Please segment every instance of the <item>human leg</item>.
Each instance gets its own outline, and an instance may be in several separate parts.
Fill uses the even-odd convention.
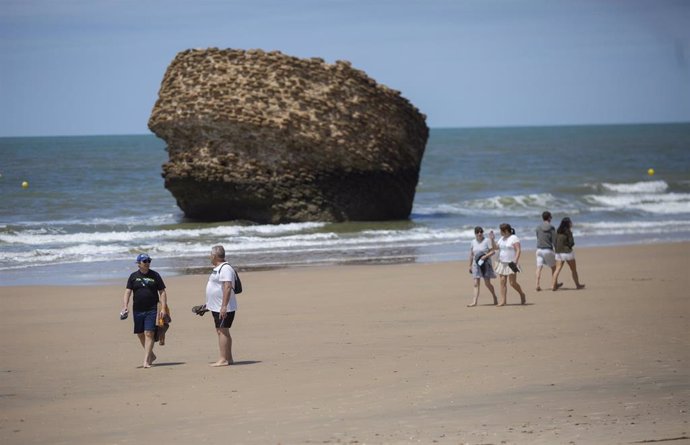
[[[563,267],[565,261],[557,260],[555,268],[555,271],[553,272],[552,281],[552,291],[556,291],[558,288],[558,277]]]
[[[225,366],[229,365],[233,363],[232,352],[232,339],[228,328],[217,328],[216,332],[218,336],[219,354],[219,358],[217,362],[212,364],[213,367]]]
[[[540,282],[541,275],[543,267],[541,266],[537,266],[536,271],[536,289],[537,291],[541,291]]]
[[[232,339],[229,330],[234,320],[235,312],[228,312],[224,318],[221,318],[219,313],[212,311],[216,332],[218,336],[219,360],[210,366],[215,366],[213,367],[232,365],[234,361],[232,355]]]
[[[498,302],[494,287],[490,280],[490,278],[485,278],[484,281],[487,288],[488,288],[492,295],[493,299],[493,304],[497,306]]]
[[[133,311],[134,331],[140,342],[145,353],[143,364],[143,368],[149,368],[156,359],[156,357],[153,351],[153,347],[155,332],[155,324],[156,310],[151,311]]]
[[[148,331],[148,330],[144,332],[142,344],[143,348],[144,346],[145,355],[143,364],[143,368],[150,368],[152,363],[155,361],[156,357],[153,351],[154,342],[155,335],[155,331]]]
[[[478,278],[474,278],[473,281],[473,295],[474,293],[473,301],[472,303],[467,306],[469,307],[473,307],[477,305],[480,291],[480,279]]]
[[[554,276],[556,271],[556,266],[554,262],[554,265],[551,266],[552,280],[552,281],[554,280]],[[556,286],[557,289],[563,286],[563,284],[562,282],[558,283],[557,281]]]
[[[520,285],[517,281],[517,274],[511,274],[510,276],[509,274],[509,279],[511,286],[512,287],[519,293],[521,300],[521,304],[526,304],[526,296],[524,292],[522,290]]]
[[[575,283],[577,289],[581,289],[585,287],[583,284],[580,284],[576,265],[576,261],[577,260],[573,259],[572,260],[568,260],[567,262],[571,270],[572,276]]]
[[[500,307],[506,305],[507,295],[507,276],[505,275],[501,275],[499,276],[500,284],[500,294],[501,298],[499,304],[496,306]]]

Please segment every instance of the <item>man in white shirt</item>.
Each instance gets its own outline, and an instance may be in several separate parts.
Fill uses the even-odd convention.
[[[236,275],[234,270],[225,260],[225,251],[223,245],[212,246],[211,255],[211,261],[214,267],[210,275],[206,288],[206,308],[212,312],[218,337],[219,353],[219,360],[211,365],[215,367],[233,364],[232,351],[232,340],[229,330],[232,325],[237,307],[236,297],[234,290]]]

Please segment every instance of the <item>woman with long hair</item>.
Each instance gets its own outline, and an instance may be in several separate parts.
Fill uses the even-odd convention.
[[[586,286],[580,283],[576,265],[575,255],[573,251],[574,241],[572,230],[572,220],[568,217],[562,218],[562,220],[556,232],[555,252],[556,256],[556,269],[553,275],[552,282],[552,290],[555,291],[560,287],[557,284],[558,277],[565,263],[569,265],[572,275],[574,281],[577,289],[581,289]]]
[[[499,258],[495,270],[500,279],[500,286],[501,300],[497,306],[501,307],[506,305],[507,295],[507,281],[519,293],[521,300],[521,304],[526,304],[526,296],[517,280],[516,274],[519,270],[519,261],[521,253],[520,239],[515,235],[515,231],[509,224],[505,223],[500,225],[501,238],[496,243],[492,232],[490,235],[494,249],[499,249]]]

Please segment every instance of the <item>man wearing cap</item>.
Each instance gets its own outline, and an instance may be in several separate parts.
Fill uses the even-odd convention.
[[[161,302],[162,312],[167,306],[167,297],[165,285],[160,275],[155,271],[150,269],[151,258],[147,254],[143,253],[137,256],[136,261],[138,265],[138,270],[132,273],[127,282],[122,311],[125,317],[131,296],[133,293],[133,311],[134,332],[138,337],[145,352],[143,368],[150,368],[156,357],[153,351],[155,340],[156,321],[159,316],[158,311],[158,303]],[[161,312],[160,316],[165,315]]]

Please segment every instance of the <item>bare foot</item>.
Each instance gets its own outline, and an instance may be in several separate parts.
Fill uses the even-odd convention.
[[[563,286],[563,283],[557,283],[556,287],[557,289]]]
[[[145,362],[142,367],[142,368],[147,369],[147,368],[151,368],[151,364],[149,363],[147,363]]]
[[[468,304],[467,307],[474,307],[478,304],[476,303],[471,303],[473,304]]]
[[[502,307],[506,305],[506,303],[500,303],[495,306],[497,307]]]
[[[579,284],[581,285],[577,285],[576,287],[579,291],[579,289],[582,289],[586,286],[583,284]]]
[[[526,304],[526,293],[525,295],[524,293],[520,295],[521,300],[521,304],[524,305]]]
[[[209,365],[212,367],[219,367],[228,366],[230,363],[226,360],[220,360],[215,363]]]
[[[538,292],[542,290],[540,286],[537,286],[536,288],[536,292],[537,290]]]

